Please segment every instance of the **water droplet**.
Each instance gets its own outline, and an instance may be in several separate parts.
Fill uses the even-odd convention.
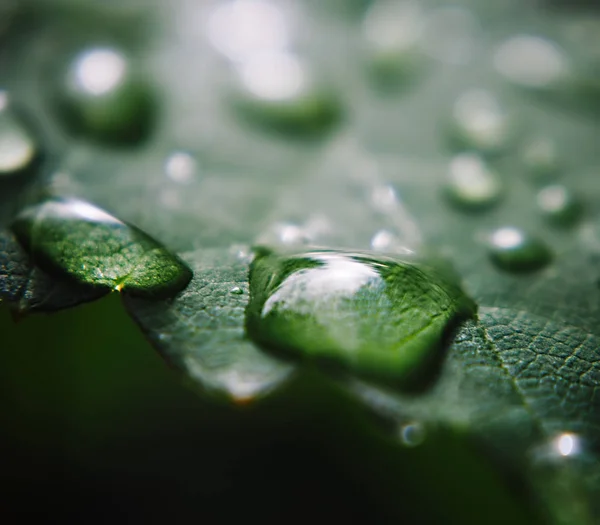
[[[234,295],[242,295],[244,292],[242,288],[237,286],[234,287],[230,289],[230,293]]]
[[[583,207],[582,201],[574,195],[563,185],[555,184],[541,189],[536,198],[538,206],[548,221],[558,226],[571,226],[578,222],[582,215]]]
[[[414,79],[417,72],[423,64],[418,44],[421,36],[421,28],[423,20],[423,9],[414,1],[400,1],[381,0],[372,4],[366,14],[363,24],[363,32],[373,74],[382,87],[399,87]]]
[[[52,199],[23,211],[10,226],[20,242],[33,258],[33,262],[49,273],[100,289],[126,291],[134,295],[152,298],[168,297],[182,290],[191,279],[191,271],[183,262],[142,231],[121,221],[103,210],[87,202],[76,199]]]
[[[454,147],[460,150],[472,150],[490,154],[498,153],[505,149],[512,138],[513,130],[513,125],[508,115],[501,107],[498,101],[490,92],[479,89],[473,89],[462,94],[455,103],[453,111],[453,119],[451,123],[449,139]]]
[[[325,130],[338,118],[339,108],[333,96],[317,83],[311,70],[296,56],[286,51],[272,51],[256,54],[236,67],[239,78],[239,88],[234,101],[241,113],[257,123],[272,129],[292,133],[311,133]]]
[[[500,45],[494,54],[494,64],[497,71],[510,81],[523,87],[539,89],[554,85],[566,79],[569,73],[568,60],[563,50],[554,43],[542,37],[531,35],[519,35],[511,38]]]
[[[189,153],[181,151],[176,151],[169,155],[165,161],[165,173],[171,181],[181,184],[189,184],[194,180],[197,170],[197,164],[195,158]]]
[[[454,65],[462,65],[469,62],[477,48],[476,41],[480,28],[478,22],[469,10],[455,6],[437,8],[427,17],[423,30],[422,46],[426,54],[442,62]]]
[[[557,175],[560,169],[560,162],[557,147],[554,141],[546,137],[536,137],[525,144],[522,150],[521,155],[522,161],[529,174],[535,179],[546,180],[553,178]]]
[[[137,143],[146,138],[151,130],[155,115],[155,97],[143,77],[133,70],[132,64],[122,52],[112,48],[98,47],[81,51],[69,65],[64,79],[56,95],[56,103],[60,111],[60,116],[64,122],[73,132],[82,133],[105,143],[116,145]]]
[[[399,435],[402,442],[405,446],[411,447],[415,447],[423,443],[426,437],[426,431],[424,425],[419,422],[413,422],[404,424],[400,427],[399,431]]]
[[[247,329],[250,336],[265,348],[302,358],[313,359],[320,363],[348,369],[357,374],[403,386],[422,377],[439,354],[444,334],[456,321],[474,315],[476,307],[447,273],[421,262],[366,253],[318,250],[279,256],[266,249],[256,255],[250,270],[250,301],[247,311]]]
[[[288,24],[283,12],[274,2],[262,0],[233,0],[221,4],[214,8],[208,19],[207,34],[212,45],[220,52],[231,60],[242,62],[261,52],[286,48],[289,44],[289,31]]]
[[[21,174],[30,171],[37,163],[40,154],[39,145],[32,132],[20,116],[11,106],[8,94],[4,91],[0,91],[0,177]]]
[[[504,270],[515,272],[526,272],[538,270],[547,265],[552,260],[552,254],[548,246],[541,240],[517,228],[511,227],[504,227],[497,230],[491,235],[490,242],[490,249],[489,253],[492,260],[498,267]]]
[[[399,254],[408,255],[413,254],[414,252],[402,244],[398,236],[387,230],[380,230],[371,238],[371,247],[374,251]]]
[[[480,156],[475,154],[465,153],[454,157],[450,163],[448,174],[448,180],[445,187],[445,194],[451,203],[458,207],[469,211],[487,209],[499,201],[503,193],[502,181],[495,172],[491,170]]]

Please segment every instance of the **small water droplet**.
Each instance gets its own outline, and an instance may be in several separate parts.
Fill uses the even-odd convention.
[[[37,165],[40,153],[39,144],[31,130],[21,116],[12,107],[7,93],[0,90],[0,177],[21,174],[28,172]]]
[[[405,446],[410,447],[414,447],[418,446],[423,443],[426,438],[426,432],[425,428],[423,424],[419,422],[413,422],[404,424],[400,427],[399,432],[399,436],[401,441]]]
[[[379,82],[381,87],[394,88],[406,85],[409,81],[413,80],[423,64],[423,59],[418,45],[421,37],[421,29],[423,21],[423,9],[414,1],[399,1],[381,0],[372,4],[366,13],[363,23],[363,31],[371,68],[374,78]]]
[[[244,292],[242,288],[238,286],[236,286],[230,289],[230,293],[234,295],[242,295]]]
[[[151,130],[155,115],[156,106],[153,93],[142,75],[135,71],[130,60],[119,50],[107,47],[96,47],[83,50],[70,63],[58,89],[54,94],[61,119],[73,132],[82,133],[108,144],[117,145],[138,143],[147,137]]]
[[[475,154],[466,153],[456,156],[451,160],[448,173],[448,178],[445,188],[445,194],[452,204],[462,209],[469,210],[477,210],[488,209],[501,199],[503,192],[503,184],[497,173],[491,170],[480,156]]]
[[[387,230],[380,230],[371,238],[371,247],[374,251],[407,255],[413,254],[414,252],[402,244],[398,236]]]
[[[494,65],[498,72],[510,81],[523,87],[539,89],[554,85],[566,79],[569,73],[568,60],[563,50],[553,42],[545,38],[532,35],[518,35],[511,38],[501,44],[497,49],[494,56]]]
[[[197,164],[195,158],[189,153],[181,151],[177,151],[170,154],[165,161],[164,167],[166,176],[172,181],[181,184],[189,184],[194,180],[197,170]]]
[[[496,97],[486,90],[478,89],[472,89],[462,94],[455,103],[453,110],[453,116],[449,132],[449,138],[452,145],[459,150],[474,150],[482,153],[491,154],[499,153],[505,149],[513,137],[513,124],[510,117],[501,107]]]
[[[495,231],[490,238],[489,254],[492,261],[501,269],[513,272],[527,272],[539,270],[547,265],[552,260],[552,254],[549,247],[540,239],[529,234],[520,229],[512,227],[504,227]]]
[[[578,222],[582,215],[583,209],[583,205],[580,199],[579,199],[563,185],[555,184],[541,189],[537,195],[536,200],[539,208],[548,221],[557,226],[571,226]]]
[[[314,133],[328,128],[338,118],[339,108],[337,102],[325,88],[318,85],[310,68],[298,56],[286,51],[270,51],[253,55],[247,60],[237,65],[236,70],[239,82],[238,90],[234,99],[235,104],[241,113],[255,122],[273,130],[291,133]]]
[[[250,302],[246,312],[246,325],[249,335],[265,348],[302,358],[314,359],[319,363],[351,370],[355,373],[402,386],[422,377],[439,354],[443,335],[452,324],[474,314],[476,307],[445,271],[421,262],[373,254],[323,250],[308,251],[289,255],[278,255],[268,250],[256,254],[250,270]]]
[[[537,137],[526,142],[521,151],[521,158],[524,165],[528,172],[534,179],[541,180],[546,180],[554,178],[558,173],[560,169],[560,161],[557,147],[555,142],[549,138],[545,137]]]
[[[426,54],[442,62],[454,65],[462,65],[469,62],[477,48],[476,42],[480,28],[478,22],[470,11],[464,8],[455,6],[434,9],[426,19],[423,30],[422,46]]]
[[[271,50],[284,49],[289,45],[289,31],[288,22],[283,12],[276,2],[261,0],[233,0],[222,3],[214,8],[208,17],[207,33],[210,43],[220,52],[232,61],[242,62],[259,53]]]

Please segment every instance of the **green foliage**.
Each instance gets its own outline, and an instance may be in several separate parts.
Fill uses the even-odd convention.
[[[147,24],[158,44],[154,47],[124,38],[118,25],[107,25],[106,34],[90,42],[84,31],[64,32],[65,16],[33,21],[27,38],[13,38],[4,78],[6,91],[36,116],[52,160],[34,181],[27,177],[0,181],[0,297],[19,312],[58,310],[99,296],[83,284],[133,291],[124,300],[128,311],[162,355],[185,372],[192,382],[242,404],[271,392],[290,403],[289,391],[310,399],[323,383],[327,395],[356,399],[399,429],[416,422],[427,430],[426,444],[444,435],[485,453],[504,479],[518,479],[546,522],[591,524],[598,520],[600,409],[596,393],[600,383],[598,273],[600,188],[595,174],[600,161],[594,118],[599,91],[588,65],[595,32],[576,14],[557,15],[507,0],[499,3],[466,2],[483,27],[471,18],[423,10],[425,45],[413,45],[407,58],[410,68],[401,71],[402,85],[388,85],[384,92],[373,88],[373,49],[365,44],[358,17],[333,17],[334,4],[298,6],[295,48],[308,63],[327,97],[282,104],[246,99],[243,104],[232,93],[241,73],[197,34],[188,3],[167,12],[157,3]],[[462,290],[478,304],[479,317],[462,321],[448,336],[432,379],[417,393],[376,384],[351,369],[326,378],[259,345],[293,346],[294,352],[311,353],[322,339],[312,335],[304,340],[308,319],[289,321],[283,333],[262,335],[264,319],[257,319],[272,287],[283,285],[288,274],[277,256],[261,256],[251,264],[251,245],[270,244],[285,253],[319,249],[389,252],[396,261],[407,247],[428,258],[448,258],[460,277]],[[133,151],[74,139],[56,116],[55,100],[38,80],[53,64],[42,49],[88,49],[98,41],[121,45],[147,76],[148,92],[157,93],[157,100],[129,106],[127,122],[142,123],[134,141],[148,140]],[[515,90],[492,67],[498,44],[515,34],[515,16],[530,30],[557,40],[572,63],[568,78],[541,90],[531,85]],[[466,150],[479,150],[502,190],[476,209],[446,204],[451,156]],[[420,312],[418,327],[433,326],[436,342],[453,317],[469,318],[473,308],[456,290],[430,298],[428,287],[403,282],[411,266],[401,266],[402,276],[393,273],[393,297],[406,296],[408,311]],[[373,307],[384,295],[371,289],[358,321],[372,328],[366,345],[405,338],[416,326],[392,322],[401,316],[396,304]],[[558,229],[539,199],[539,183],[562,176],[567,190],[584,197]],[[113,225],[53,217],[40,212],[76,197],[115,213]],[[312,316],[327,311],[327,324],[344,331],[349,327],[339,313],[356,315],[358,308],[320,298],[310,305]],[[492,232],[508,227],[532,232],[533,243],[511,252],[495,250]],[[462,64],[452,63],[451,44],[463,35],[471,39],[472,56]],[[388,373],[402,375],[407,364],[394,362]],[[448,28],[447,39],[437,37],[441,19]],[[194,272],[188,286],[177,294],[190,278],[179,256]],[[402,328],[385,336],[385,322]],[[417,353],[432,342],[418,337]],[[160,107],[154,128],[147,117]],[[52,277],[59,273],[75,279],[79,284]],[[119,133],[101,124],[120,145]],[[344,362],[345,343],[334,348]],[[307,388],[294,391],[292,376]],[[530,271],[515,274],[515,262]],[[198,11],[204,24],[210,11]]]

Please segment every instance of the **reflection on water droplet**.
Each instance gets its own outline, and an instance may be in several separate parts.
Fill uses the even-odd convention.
[[[207,31],[210,42],[221,53],[233,61],[244,61],[259,53],[271,50],[284,49],[289,43],[289,31],[286,20],[282,11],[274,2],[262,0],[233,0],[221,4],[214,8],[209,17]]]
[[[492,261],[501,269],[513,272],[526,272],[538,270],[547,265],[552,260],[552,254],[548,246],[541,240],[528,234],[522,230],[512,227],[505,227],[497,230],[492,234],[490,239],[489,254]]]
[[[308,86],[307,70],[297,57],[289,53],[283,52],[269,52],[256,55],[241,64],[239,68],[239,73],[245,88],[258,98],[267,101],[282,101],[298,97]]]
[[[193,181],[195,176],[197,167],[195,158],[187,152],[176,151],[167,157],[164,167],[167,177],[174,182],[182,184],[187,184]]]
[[[421,30],[423,18],[423,11],[416,1],[399,1],[381,0],[372,4],[366,13],[363,23],[363,32],[373,72],[378,80],[382,82],[384,86],[396,87],[412,79],[415,75],[422,59],[419,53],[418,43],[421,36]]]
[[[73,67],[74,80],[79,90],[86,92],[92,95],[102,95],[107,93],[116,88],[124,80],[127,69],[127,63],[122,55],[115,50],[98,48],[81,54],[75,60]]]
[[[569,73],[568,60],[562,49],[548,39],[531,35],[519,35],[509,39],[500,45],[494,54],[494,64],[496,69],[510,81],[521,86],[531,88],[543,88],[557,83],[565,79]]]
[[[580,439],[576,434],[570,433],[563,433],[556,437],[554,444],[555,451],[562,457],[569,457],[578,454],[581,450],[581,443]]]
[[[476,50],[476,40],[480,29],[477,21],[470,11],[462,7],[451,6],[436,9],[428,16],[424,26],[422,44],[424,51],[430,56],[443,62],[455,65],[460,65],[468,63]]]
[[[571,226],[577,222],[581,217],[583,210],[582,202],[576,197],[563,185],[555,184],[541,189],[537,195],[536,199],[538,206],[544,215],[549,221],[558,226]]]
[[[521,154],[522,160],[526,168],[533,178],[540,179],[548,179],[557,175],[560,167],[560,162],[557,147],[554,141],[546,137],[538,137],[531,140],[524,145]]]
[[[134,71],[129,60],[121,51],[106,47],[97,47],[81,51],[69,65],[65,78],[55,95],[61,118],[74,131],[88,135],[110,144],[136,143],[145,138],[150,133],[155,111],[155,102],[153,93],[141,75]]]
[[[242,288],[236,286],[230,289],[230,293],[236,295],[241,295],[244,293]]]
[[[371,202],[374,208],[384,213],[391,213],[396,209],[399,203],[395,189],[389,185],[375,186],[371,193]]]
[[[449,165],[448,179],[445,189],[445,193],[451,203],[462,209],[471,210],[488,209],[499,200],[503,192],[503,186],[501,180],[495,172],[491,171],[481,157],[475,154],[466,153],[454,157]]]
[[[333,123],[338,114],[338,106],[330,94],[317,84],[309,67],[294,54],[284,51],[270,51],[256,54],[236,67],[239,78],[239,85],[235,103],[240,111],[254,121],[276,130],[301,133],[321,131]]]
[[[423,263],[378,255],[324,250],[317,250],[287,255],[278,255],[268,251],[258,252],[250,268],[250,303],[247,310],[247,331],[253,339],[266,348],[303,358],[311,358],[322,364],[349,369],[355,373],[403,385],[424,373],[439,354],[443,335],[454,322],[474,314],[476,305],[445,274]]]
[[[27,172],[34,167],[40,154],[39,145],[32,132],[20,116],[12,110],[8,95],[6,92],[0,90],[0,177],[21,174]]]
[[[479,89],[473,89],[462,94],[455,103],[453,111],[453,120],[451,124],[450,139],[454,146],[460,149],[472,149],[484,153],[497,153],[506,148],[511,138],[512,126],[509,116],[502,109],[498,101],[490,92]]]
[[[406,446],[411,447],[415,447],[423,443],[426,437],[426,431],[424,425],[419,422],[410,422],[412,423],[405,424],[400,427],[399,434],[402,443]]]

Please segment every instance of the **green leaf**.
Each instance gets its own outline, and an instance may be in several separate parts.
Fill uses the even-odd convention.
[[[186,254],[185,258],[194,270],[194,277],[191,283],[175,302],[163,303],[130,297],[125,298],[126,305],[131,314],[168,361],[184,371],[192,380],[202,385],[208,390],[241,404],[262,396],[279,386],[289,378],[293,370],[293,366],[264,354],[247,338],[244,327],[245,317],[244,312],[248,297],[247,262],[235,251],[211,249]]]
[[[576,83],[552,85],[552,97],[525,96],[504,80],[500,46],[515,35],[515,19],[541,37],[556,40],[577,64],[594,64],[595,19],[588,29],[575,14],[549,15],[518,2],[484,3],[464,0],[467,12],[436,10],[423,3],[422,40],[410,44],[410,67],[400,70],[415,77],[384,94],[372,88],[373,54],[360,17],[332,17],[330,3],[298,4],[296,15],[283,11],[297,26],[295,49],[327,95],[317,108],[253,100],[241,112],[232,93],[239,93],[240,63],[227,61],[197,30],[212,14],[182,2],[177,16],[160,10],[152,24],[158,46],[125,50],[164,95],[164,112],[148,142],[137,150],[111,149],[66,135],[38,75],[53,63],[40,49],[65,49],[73,44],[62,24],[52,21],[29,42],[12,41],[7,68],[7,90],[20,96],[38,117],[58,157],[56,168],[39,174],[38,183],[53,195],[88,200],[113,211],[123,222],[115,229],[79,220],[77,227],[53,224],[26,214],[17,228],[39,267],[33,267],[7,232],[2,239],[2,296],[22,309],[48,304],[69,306],[87,297],[61,280],[55,293],[38,283],[55,283],[41,268],[109,290],[131,273],[131,291],[146,292],[161,274],[145,254],[156,254],[147,234],[159,239],[193,268],[194,278],[178,297],[160,302],[125,296],[126,307],[159,351],[201,386],[240,403],[279,390],[299,366],[253,344],[243,328],[249,299],[249,245],[263,244],[301,254],[310,245],[319,250],[379,251],[401,260],[408,248],[426,256],[442,254],[455,266],[466,294],[477,302],[480,318],[463,322],[443,350],[437,374],[422,392],[400,392],[349,374],[332,378],[397,427],[416,422],[432,432],[439,426],[465,435],[497,462],[499,470],[522,480],[546,510],[545,522],[594,524],[600,514],[594,499],[599,477],[600,408],[597,397],[600,302],[598,288],[600,240],[597,131],[591,118],[598,95],[588,68],[575,67]],[[464,147],[486,157],[478,166],[493,173],[492,192],[465,196],[478,206],[448,206],[448,178],[457,155],[474,155]],[[509,227],[535,237],[534,265],[526,249],[527,273],[514,273],[515,265],[494,263],[493,232]],[[576,219],[556,227],[539,201],[539,183],[562,177],[565,189],[583,197]],[[221,38],[248,51],[242,30],[219,26]],[[98,258],[89,240],[94,231],[116,248]],[[30,199],[23,186],[1,195],[2,204]],[[61,252],[49,234],[57,231],[68,246],[66,263],[57,259]],[[3,226],[19,206],[11,204],[2,214]],[[299,124],[304,133],[273,133]],[[453,187],[453,203],[465,197],[464,189]],[[89,247],[91,270],[79,267]],[[103,39],[81,40],[80,51]],[[471,53],[462,54],[465,39],[472,39]],[[566,100],[569,111],[552,103],[552,99]],[[135,250],[133,256],[121,257],[122,247]],[[105,41],[119,40],[107,28]],[[99,269],[112,275],[106,279],[93,273]],[[150,262],[150,283],[143,280]]]

